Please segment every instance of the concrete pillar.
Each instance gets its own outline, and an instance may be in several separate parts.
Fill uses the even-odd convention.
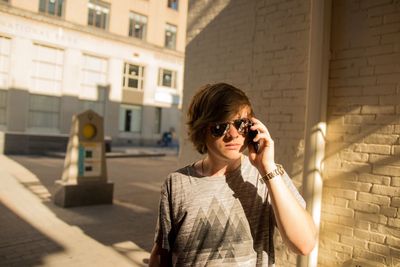
[[[329,57],[330,27],[331,13],[331,0],[311,0],[311,12],[309,53],[307,95],[306,114],[305,149],[303,175],[303,195],[307,204],[307,210],[311,215],[318,230],[320,226],[320,221],[322,194],[323,184],[322,185],[323,163],[325,148],[326,118],[328,83]],[[316,246],[309,256],[302,257],[300,255],[297,262],[297,266],[306,267],[317,266],[318,258],[318,242]]]
[[[56,189],[53,197],[54,203],[60,206],[65,207],[104,204],[112,204],[113,198],[113,183],[108,181],[105,153],[103,118],[91,110],[88,110],[73,117],[67,151],[64,163],[64,168],[61,180],[56,181]]]

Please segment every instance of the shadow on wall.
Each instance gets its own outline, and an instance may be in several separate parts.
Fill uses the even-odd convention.
[[[131,110],[126,109],[126,104],[124,111],[130,114],[124,114],[124,121],[120,116],[122,103],[111,101],[109,97],[110,88],[98,86],[97,100],[84,100],[77,97],[68,95],[56,96],[33,94],[26,90],[14,89],[0,90],[0,111],[0,126],[3,126],[5,136],[1,139],[5,154],[42,154],[46,152],[65,152],[71,125],[72,115],[91,109],[103,117],[105,134],[107,146],[116,145],[156,146],[161,137],[161,133],[154,133],[156,108],[144,106],[140,113],[140,125],[134,127],[141,127],[142,132],[133,133],[133,122],[134,118]],[[174,117],[180,113],[176,105],[169,109],[163,109],[162,114]],[[159,130],[168,129],[171,125],[163,125],[169,123],[174,124],[174,120],[168,119],[162,126]]]
[[[63,95],[59,97],[46,95],[33,94],[26,90],[15,89],[1,90],[1,95],[4,95],[5,103],[2,111],[5,115],[5,120],[1,122],[5,127],[3,144],[4,154],[32,154],[57,151],[58,152],[65,152],[68,140],[72,118],[73,115],[89,109],[93,110],[104,117],[104,122],[110,124],[109,129],[105,128],[108,136],[115,135],[110,129],[118,129],[118,125],[114,121],[118,121],[119,107],[120,103],[110,101],[108,96],[109,92],[109,87],[98,87],[97,100],[83,100],[73,96]],[[112,138],[108,137],[109,143]]]
[[[388,238],[397,238],[392,236],[398,229],[394,224],[390,222],[391,218],[396,216],[396,208],[390,205],[390,197],[397,190],[390,181],[389,176],[395,176],[396,167],[400,164],[400,155],[390,151],[391,146],[399,142],[398,136],[392,134],[396,126],[400,125],[400,119],[398,114],[388,115],[381,117],[375,114],[368,114],[369,120],[343,126],[342,122],[359,116],[361,108],[348,105],[343,105],[336,109],[331,111],[328,118],[327,145],[325,160],[324,182],[322,212],[321,241],[325,246],[320,248],[320,256],[324,253],[331,253],[330,244],[338,242],[331,235],[344,236],[356,245],[354,253],[346,253],[346,258],[358,258],[344,262],[343,266],[376,266],[377,262],[383,262],[389,263],[396,254],[390,254],[390,247],[386,248],[387,253],[376,254],[357,247],[358,243],[375,242],[379,244]],[[348,249],[353,247],[349,244],[343,244]],[[344,261],[335,259],[338,264]],[[344,202],[349,203],[343,207]],[[380,153],[375,149],[381,149]],[[342,111],[347,108],[347,112]],[[368,229],[364,228],[368,224]]]

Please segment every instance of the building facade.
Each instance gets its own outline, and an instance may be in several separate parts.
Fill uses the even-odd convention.
[[[319,229],[319,243],[310,256],[298,258],[284,246],[280,237],[276,235],[276,266],[381,266],[400,266],[400,2],[395,0],[333,0],[240,0],[202,1],[194,0],[189,2],[187,42],[185,61],[184,95],[183,108],[184,112],[198,87],[212,82],[229,82],[245,90],[253,104],[256,116],[266,124],[276,146],[276,161],[282,164],[299,187],[307,203],[307,209],[312,215]],[[187,139],[182,138],[180,159],[182,164],[189,163],[200,157]]]
[[[186,28],[187,1],[155,0],[87,0],[81,1],[59,0],[0,0],[0,128],[5,135],[33,136],[42,135],[64,136],[69,133],[72,115],[90,108],[100,114],[105,120],[105,135],[112,138],[112,144],[155,145],[163,132],[179,128],[183,81],[183,70]]]

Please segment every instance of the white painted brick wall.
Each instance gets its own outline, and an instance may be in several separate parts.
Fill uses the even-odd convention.
[[[320,266],[341,266],[347,259],[361,259],[373,266],[395,266],[400,263],[400,240],[399,205],[400,185],[398,181],[400,174],[399,132],[400,116],[399,110],[400,96],[400,5],[398,1],[383,0],[381,1],[333,1],[333,18],[331,42],[331,58],[330,67],[327,145],[328,156],[325,174],[321,237],[319,259]],[[346,249],[338,247],[338,243],[346,245]],[[338,198],[342,201],[332,203],[332,199]],[[346,175],[351,177],[348,182]],[[346,232],[341,231],[346,226]]]

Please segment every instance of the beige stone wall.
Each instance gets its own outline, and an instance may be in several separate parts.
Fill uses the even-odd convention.
[[[37,12],[39,8],[39,0],[32,0],[28,1],[24,0],[10,0],[9,3],[14,6],[17,7],[24,9],[29,10],[33,12]]]
[[[321,237],[319,258],[320,266],[338,266],[351,259],[360,259],[374,266],[398,266],[400,262],[400,157],[399,137],[400,133],[400,1],[333,1],[333,6],[328,111],[327,149],[326,153],[327,161],[324,182]]]
[[[187,14],[187,1],[179,1],[179,10],[174,10],[167,7],[167,0],[149,0],[145,1],[141,0],[105,0],[105,2],[109,2],[111,6],[111,12],[109,30],[114,33],[127,36],[129,28],[129,12],[135,12],[144,15],[148,17],[148,24],[146,41],[155,45],[163,47],[164,46],[165,32],[165,27],[166,23],[172,24],[177,26],[177,39],[176,50],[184,53],[185,41],[186,37],[185,33],[186,29],[185,27]],[[82,24],[87,24],[84,20]]]
[[[321,231],[319,246],[318,266],[395,266],[400,264],[400,50],[400,2],[396,0],[333,0],[329,76],[329,84],[326,158],[325,163]],[[192,0],[189,4],[183,111],[186,112],[190,100],[196,89],[203,84],[224,81],[245,89],[255,107],[257,116],[266,123],[276,143],[277,161],[282,163],[297,184],[301,184],[304,146],[305,114],[311,1],[297,0],[237,0],[233,1],[225,0],[208,1]],[[188,141],[183,126],[180,158],[183,165],[200,157]],[[277,237],[277,266],[295,266],[295,256],[287,251]]]
[[[144,15],[148,17],[148,24],[146,42],[160,47],[164,47],[165,27],[166,23],[172,24],[177,26],[177,33],[176,50],[183,53],[185,48],[187,10],[188,0],[179,1],[179,7],[177,11],[167,7],[167,0],[102,0],[102,2],[110,4],[110,11],[109,22],[107,31],[123,36],[128,36],[129,28],[129,12],[135,12]],[[86,26],[88,18],[88,0],[81,1],[69,0],[64,2],[64,7],[63,18],[67,21]],[[15,7],[31,11],[36,13],[39,9],[39,0],[10,0],[10,4]]]

